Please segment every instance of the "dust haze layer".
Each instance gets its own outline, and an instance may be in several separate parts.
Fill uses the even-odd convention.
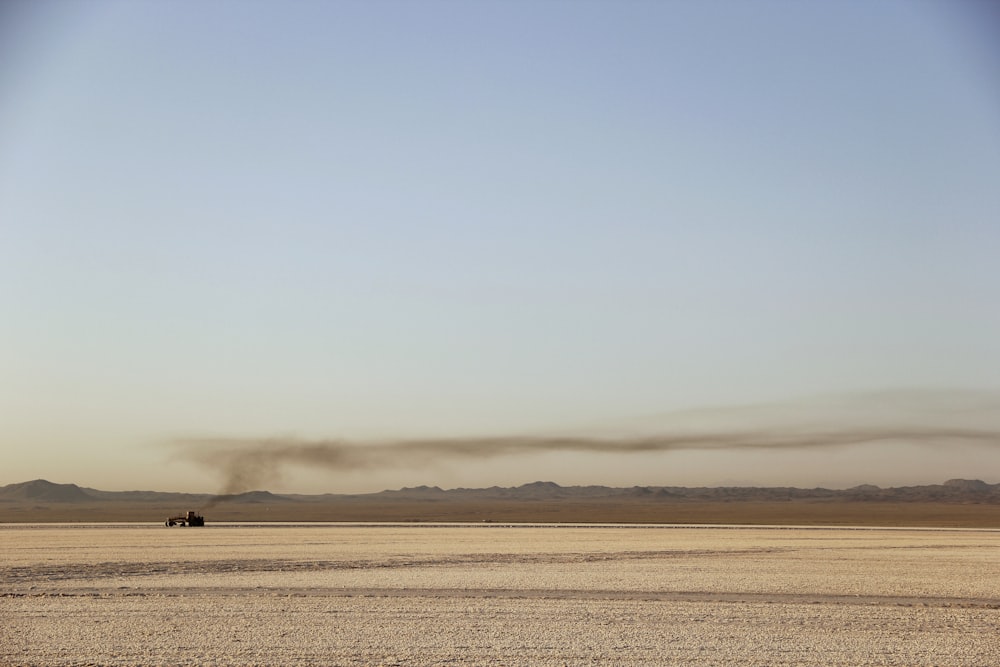
[[[362,442],[345,439],[303,439],[291,437],[244,438],[184,438],[169,443],[176,455],[216,471],[223,480],[220,495],[240,493],[278,482],[287,466],[302,466],[338,472],[428,467],[440,463],[507,458],[554,452],[627,456],[645,453],[704,450],[807,450],[865,444],[897,442],[930,446],[961,444],[983,447],[1000,447],[1000,402],[995,392],[885,392],[838,397],[835,401],[703,410],[693,422],[689,414],[667,416],[657,430],[636,434],[578,434],[487,436],[400,439]],[[724,423],[728,428],[707,427]]]

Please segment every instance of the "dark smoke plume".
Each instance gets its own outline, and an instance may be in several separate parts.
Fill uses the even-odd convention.
[[[820,406],[820,414],[841,424],[848,422],[855,425],[831,427],[816,416],[816,404],[776,405],[699,412],[700,426],[677,416],[665,420],[673,426],[642,435],[588,436],[571,435],[413,439],[372,442],[334,440],[193,438],[171,442],[178,455],[219,472],[224,479],[221,496],[262,488],[279,480],[284,467],[294,465],[338,471],[372,470],[425,467],[442,462],[495,459],[549,452],[599,453],[620,455],[688,450],[797,450],[885,442],[933,445],[953,443],[1000,447],[1000,413],[995,394],[963,393],[965,400],[955,400],[954,395],[897,393],[834,401]],[[704,428],[708,424],[730,424],[742,421],[744,427]],[[745,426],[762,420],[769,423]]]
[[[826,431],[766,430],[692,433],[610,438],[558,437],[536,437],[437,439],[366,443],[332,440],[307,441],[290,439],[245,440],[239,439],[193,439],[174,443],[188,458],[218,471],[225,479],[222,496],[260,488],[279,479],[284,466],[295,465],[338,471],[423,467],[445,461],[482,460],[550,452],[598,453],[619,455],[687,450],[766,449],[807,449],[892,441],[920,444],[960,443],[1000,447],[1000,429],[925,427],[873,427]]]

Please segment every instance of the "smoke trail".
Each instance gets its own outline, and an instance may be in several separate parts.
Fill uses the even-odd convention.
[[[280,480],[286,467],[301,466],[339,472],[430,467],[440,463],[496,459],[554,452],[624,455],[658,452],[705,450],[802,450],[884,442],[900,442],[923,445],[962,444],[1000,448],[1000,392],[968,390],[891,390],[792,402],[691,410],[620,424],[613,431],[591,427],[582,433],[489,437],[402,439],[364,442],[337,439],[305,440],[290,438],[187,438],[168,443],[177,457],[216,471],[224,482],[215,502],[227,495],[263,488]]]
[[[220,472],[225,479],[222,495],[258,488],[278,480],[285,465],[296,465],[340,471],[422,467],[445,461],[484,460],[549,452],[601,453],[618,455],[689,450],[766,449],[806,449],[891,441],[901,441],[916,444],[964,443],[985,446],[1000,446],[1000,428],[962,428],[950,426],[871,426],[861,428],[814,430],[773,428],[741,431],[686,433],[664,433],[634,437],[596,438],[567,436],[551,437],[501,437],[409,440],[363,443],[342,440],[252,439],[191,439],[174,442],[174,446],[186,457]]]

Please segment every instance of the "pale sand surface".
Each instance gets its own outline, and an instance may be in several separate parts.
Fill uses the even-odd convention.
[[[168,529],[158,525],[73,525],[0,525],[0,664],[61,665],[273,665],[486,664],[509,665],[611,664],[776,665],[1000,665],[1000,531],[836,529],[451,525],[210,525],[204,528]]]

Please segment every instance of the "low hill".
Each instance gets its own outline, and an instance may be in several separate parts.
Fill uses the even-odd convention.
[[[43,479],[39,479],[0,487],[0,501],[23,501],[69,503],[91,502],[97,499],[75,484],[56,484]]]
[[[251,491],[245,493],[214,496],[210,500],[212,504],[231,503],[249,503],[258,504],[281,503],[291,503],[298,502],[297,498],[274,494],[268,491]]]
[[[535,482],[514,487],[464,488],[446,489],[424,486],[364,494],[276,494],[263,490],[227,495],[134,491],[104,491],[40,480],[0,486],[0,522],[125,521],[157,521],[187,510],[202,511],[211,522],[242,521],[452,521],[658,523],[717,523],[806,525],[867,525],[1000,527],[1000,485],[977,480],[952,479],[941,484],[890,488],[866,485],[841,490],[782,487],[705,487],[641,486],[623,488],[599,486],[563,486],[551,481]]]
[[[636,498],[681,501],[774,501],[819,500],[915,502],[1000,503],[1000,484],[990,484],[981,480],[951,479],[941,484],[884,488],[868,484],[841,490],[820,488],[804,489],[793,487],[686,487],[664,486],[609,487],[596,485],[584,486],[562,486],[552,481],[538,481],[514,487],[463,488],[445,489],[435,486],[420,486],[363,494],[276,494],[262,490],[222,495],[140,491],[105,491],[68,484],[58,484],[40,479],[0,487],[0,502],[13,501],[75,503],[111,502],[116,503],[159,503],[189,505],[232,503],[271,504],[300,502],[327,502],[338,498],[352,501],[375,500],[421,501],[474,500],[546,501],[621,498]]]

